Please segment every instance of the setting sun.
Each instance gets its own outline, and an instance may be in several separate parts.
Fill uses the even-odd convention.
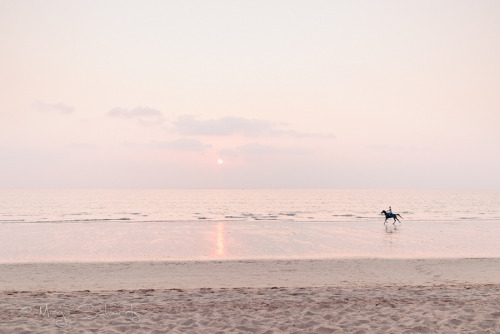
[[[223,159],[220,159],[220,157],[217,161],[218,164],[221,165],[224,163]]]

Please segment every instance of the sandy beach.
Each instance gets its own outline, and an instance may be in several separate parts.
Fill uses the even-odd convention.
[[[477,259],[374,259],[214,261],[77,263],[43,263],[1,264],[0,333],[90,333],[94,332],[119,333],[401,333],[500,333],[500,258]]]

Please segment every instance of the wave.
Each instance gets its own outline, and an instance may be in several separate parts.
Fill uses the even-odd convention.
[[[104,222],[114,222],[112,221],[118,222],[133,221],[129,218],[94,218],[90,219],[83,219],[53,220],[46,219],[40,220],[35,220],[31,221],[27,220],[0,220],[0,223],[36,223],[40,224],[47,223],[81,223]]]
[[[66,219],[56,219],[26,220],[22,219],[14,220],[0,220],[0,224],[80,224],[84,223],[93,224],[106,223],[129,224],[133,223],[138,224],[144,223],[173,224],[179,223],[184,224],[196,223],[201,224],[204,222],[209,223],[276,223],[301,223],[305,224],[309,223],[320,224],[344,224],[367,223],[382,224],[384,221],[383,217],[375,216],[361,216],[343,217],[349,219],[325,219],[322,217],[297,217],[269,215],[233,216],[229,215],[224,217],[210,216],[204,216],[180,219],[139,219],[125,217],[113,218]],[[445,224],[480,223],[499,222],[500,218],[466,217],[434,218],[406,217],[400,221],[404,224]]]

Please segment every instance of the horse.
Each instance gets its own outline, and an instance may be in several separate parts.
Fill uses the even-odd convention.
[[[395,224],[396,220],[400,223],[402,222],[396,217],[399,216],[400,218],[404,218],[401,215],[392,213],[387,213],[384,209],[381,213],[381,214],[385,214],[385,218],[384,225],[386,224],[387,219],[392,218],[394,219],[393,225]]]

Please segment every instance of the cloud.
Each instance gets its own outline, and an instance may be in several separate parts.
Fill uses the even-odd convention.
[[[248,119],[239,117],[223,117],[218,119],[204,120],[206,121],[198,120],[191,116],[180,116],[178,120],[173,124],[178,132],[184,135],[198,135],[221,136],[226,136],[236,134],[241,134],[247,136],[253,136],[269,134],[272,132],[272,124],[268,121],[252,119]]]
[[[250,137],[261,136],[270,136],[268,137],[285,136],[299,138],[336,138],[331,134],[324,135],[320,134],[305,133],[293,130],[282,130],[277,128],[276,125],[269,121],[256,119],[250,119],[239,117],[222,117],[217,119],[203,120],[198,120],[192,116],[184,115],[178,118],[173,124],[176,131],[183,135],[192,136],[200,135],[215,136],[226,136],[238,134]]]
[[[69,148],[72,149],[79,149],[90,150],[97,149],[98,147],[98,145],[90,143],[76,142],[68,145]]]
[[[404,146],[386,145],[385,145],[369,145],[364,147],[369,150],[380,151],[423,151],[427,150],[426,148],[422,147]]]
[[[286,147],[281,146],[265,145],[257,143],[249,143],[238,148],[237,151],[243,154],[250,155],[305,155],[313,152],[309,149],[297,147]]]
[[[330,139],[334,139],[337,137],[333,134],[322,134],[308,133],[292,130],[276,130],[272,133],[277,136],[286,136],[298,138],[311,138]]]
[[[237,150],[233,149],[222,149],[218,151],[217,154],[222,157],[227,157],[234,158],[239,156],[239,152]]]
[[[54,162],[63,158],[66,154],[66,152],[56,150],[52,149],[36,148],[24,147],[10,147],[0,146],[0,155],[4,162],[21,162],[26,163],[26,166],[30,166],[32,168],[42,162]]]
[[[206,145],[198,140],[189,138],[181,138],[176,140],[168,142],[158,143],[151,144],[151,146],[156,148],[173,150],[180,151],[202,151],[211,146],[210,145]]]
[[[160,111],[152,108],[144,107],[137,107],[132,109],[120,108],[114,108],[109,111],[108,115],[112,117],[123,118],[145,118],[149,119],[156,118],[161,118],[164,114]]]
[[[40,112],[52,112],[66,114],[72,113],[75,109],[73,107],[62,103],[57,103],[51,104],[42,102],[37,100],[32,103],[32,107],[36,110]]]

